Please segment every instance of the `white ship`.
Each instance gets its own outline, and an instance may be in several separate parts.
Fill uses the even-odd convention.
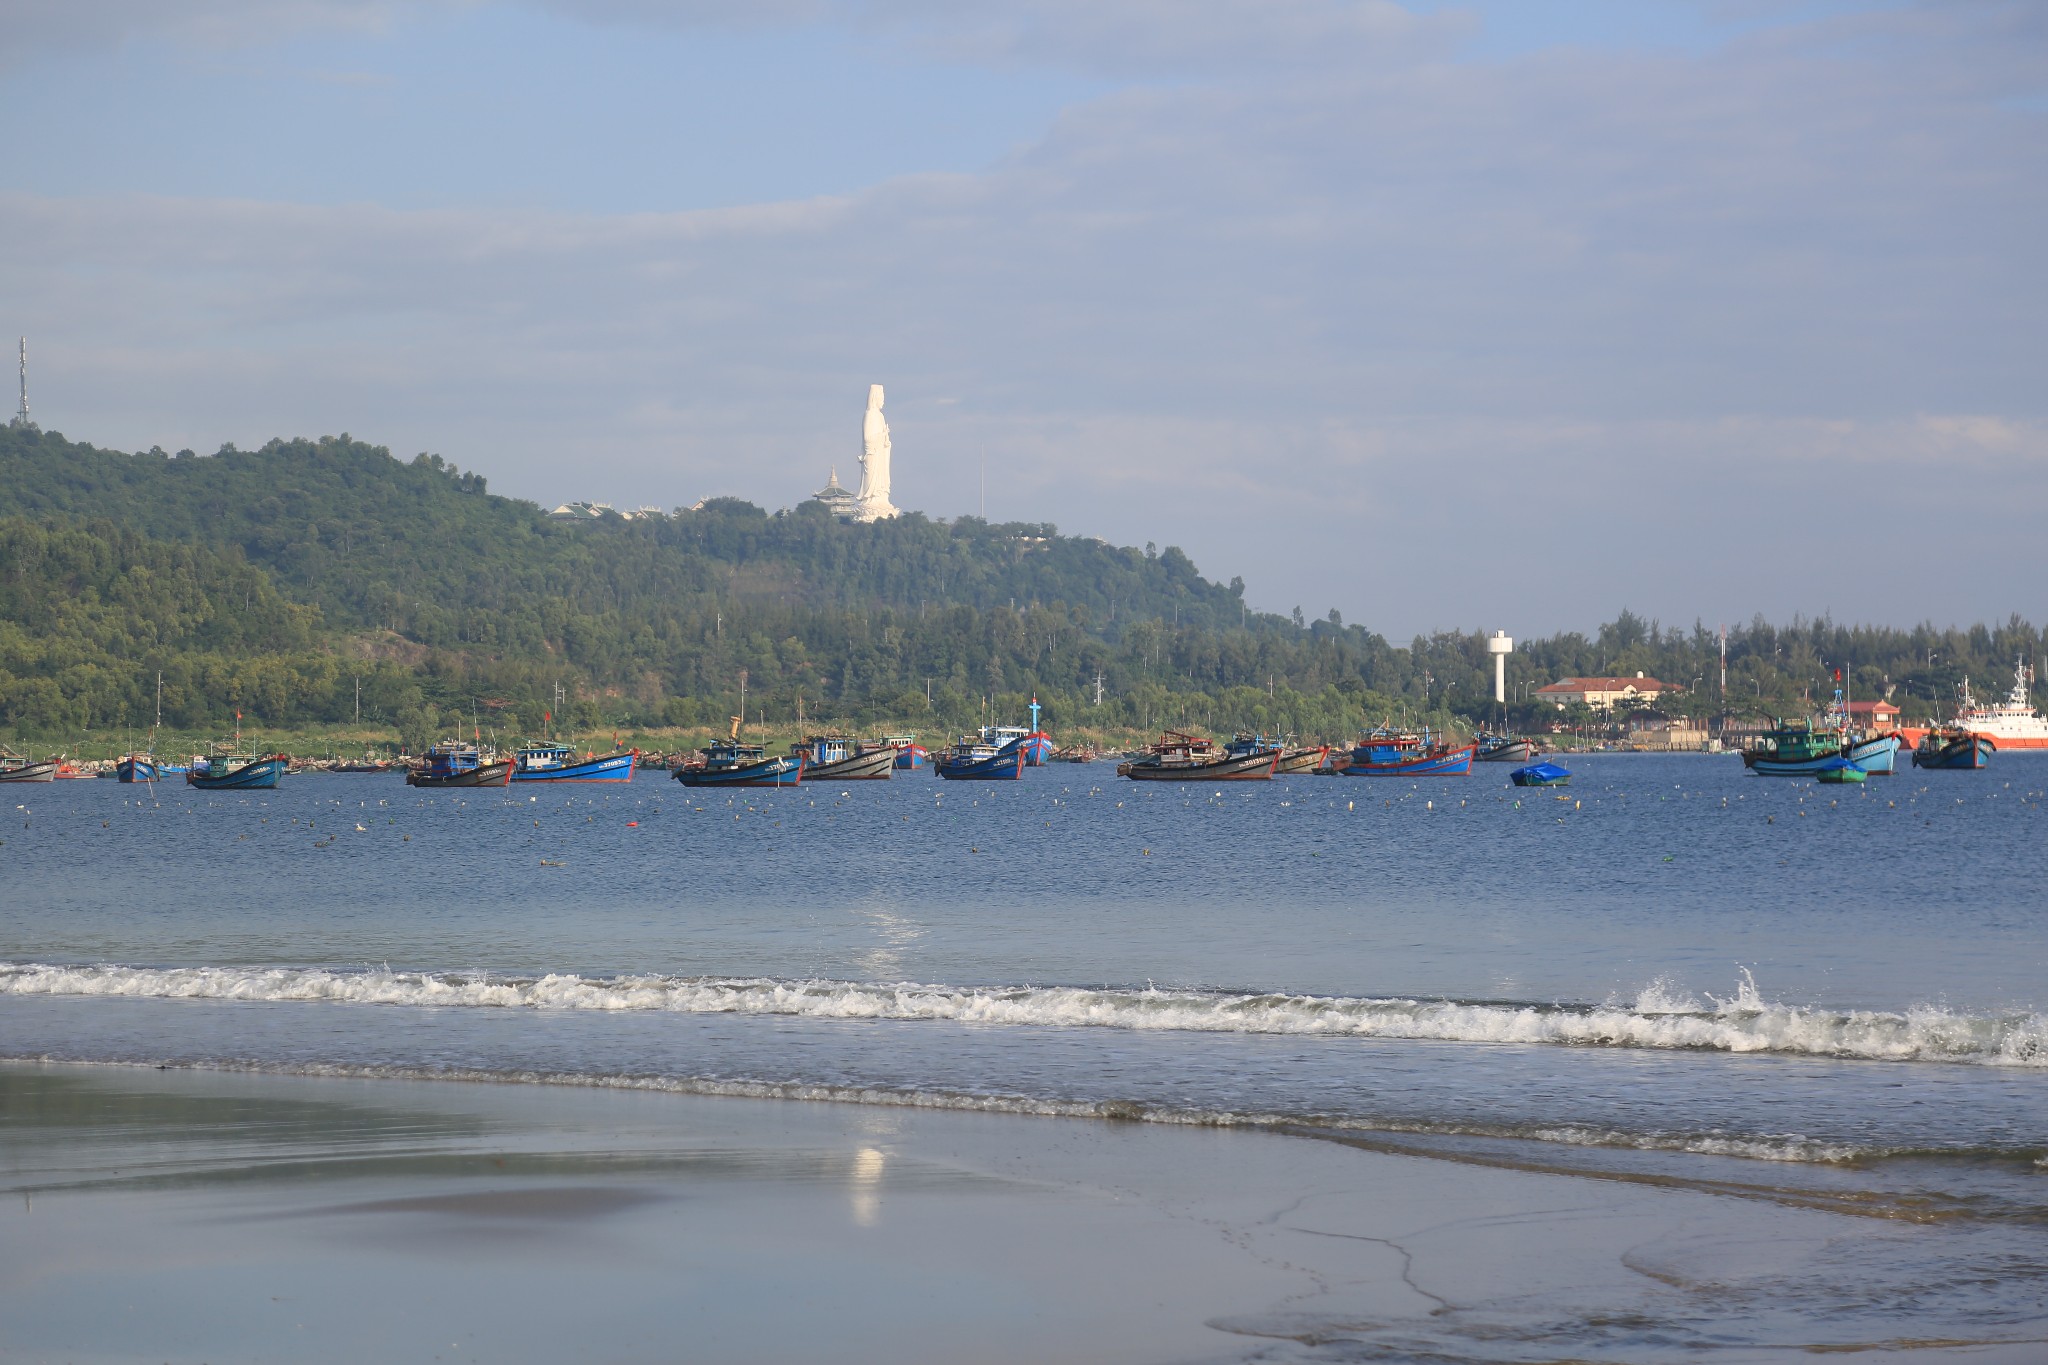
[[[2032,705],[2030,695],[2033,671],[2023,656],[2016,664],[2013,686],[2004,701],[1985,704],[1977,703],[1965,679],[1955,724],[1969,733],[1989,740],[1999,750],[2048,749],[2048,722]]]

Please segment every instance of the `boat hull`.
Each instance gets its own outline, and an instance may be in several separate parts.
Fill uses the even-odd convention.
[[[949,780],[1019,780],[1027,763],[1026,755],[1021,745],[984,758],[968,758],[946,757],[934,760],[934,769],[941,778]]]
[[[1816,776],[1842,758],[1839,753],[1787,759],[1745,752],[1742,760],[1756,775],[1771,776]]]
[[[116,766],[116,778],[121,783],[151,782],[157,780],[160,774],[154,762],[147,759],[130,756],[118,760]]]
[[[922,745],[909,745],[894,750],[894,768],[898,770],[915,770],[925,766],[928,760],[928,752]]]
[[[453,773],[439,774],[416,770],[407,772],[405,780],[407,785],[422,788],[484,788],[509,786],[513,776],[514,760],[507,759],[496,762],[481,764],[475,768]]]
[[[1834,763],[1820,770],[1816,775],[1816,781],[1826,784],[1839,784],[1860,783],[1866,780],[1868,773],[1859,765],[1845,758],[1841,758]]]
[[[809,782],[888,780],[896,767],[897,752],[889,749],[881,749],[822,764],[805,763],[802,781]]]
[[[275,788],[288,766],[288,760],[281,756],[258,759],[220,773],[200,773],[188,770],[185,775],[188,785],[200,790],[251,790]]]
[[[1351,764],[1343,770],[1347,777],[1423,777],[1469,775],[1476,753],[1476,746],[1468,745],[1458,749],[1441,751],[1383,762],[1362,761],[1354,751]]]
[[[57,767],[55,760],[38,763],[30,763],[14,767],[0,769],[0,782],[49,782],[54,780]]]
[[[801,757],[777,756],[753,762],[718,768],[684,768],[673,771],[674,779],[691,788],[716,787],[794,787],[802,780],[805,764]]]
[[[536,782],[631,782],[640,756],[638,750],[603,755],[545,768],[518,768],[513,772],[512,781],[520,784]]]
[[[1490,762],[1527,762],[1534,757],[1535,750],[1532,742],[1525,739],[1512,739],[1480,748],[1476,755],[1477,761]]]
[[[1867,774],[1891,775],[1895,773],[1896,757],[1903,743],[1896,734],[1886,734],[1848,744],[1842,751],[1842,757],[1855,764]]]
[[[1953,741],[1933,749],[1915,748],[1912,761],[1915,767],[1933,770],[1975,770],[1985,768],[1993,749],[1989,741],[1980,736],[1972,735],[1964,739]]]
[[[1274,769],[1274,776],[1284,776],[1314,771],[1322,766],[1329,753],[1328,746],[1314,748],[1283,751]]]
[[[1278,749],[1239,755],[1225,755],[1206,762],[1170,764],[1141,760],[1118,766],[1119,775],[1135,781],[1198,782],[1252,780],[1268,780],[1274,775],[1283,753]]]

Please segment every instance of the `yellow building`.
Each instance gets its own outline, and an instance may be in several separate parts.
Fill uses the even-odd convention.
[[[1560,710],[1575,702],[1581,702],[1596,710],[1610,710],[1618,704],[1629,707],[1651,703],[1661,696],[1684,690],[1637,672],[1633,677],[1570,677],[1538,689],[1534,694],[1537,698],[1551,702]]]

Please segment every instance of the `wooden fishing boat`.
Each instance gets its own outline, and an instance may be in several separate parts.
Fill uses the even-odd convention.
[[[894,752],[894,767],[898,770],[915,770],[926,765],[929,759],[929,751],[919,743],[916,734],[885,736],[880,742]]]
[[[570,746],[548,742],[525,744],[514,753],[512,780],[516,783],[545,782],[631,782],[640,756],[637,749],[598,755],[587,753],[579,760]]]
[[[1526,738],[1503,736],[1483,733],[1474,738],[1477,746],[1476,760],[1483,762],[1512,762],[1527,763],[1536,756],[1536,748],[1534,742]]]
[[[1912,760],[1914,767],[1935,770],[1973,770],[1985,768],[1996,746],[1987,736],[1971,733],[1957,725],[1929,731],[1913,750]]]
[[[1283,752],[1281,745],[1263,741],[1244,745],[1233,752],[1232,746],[1219,746],[1210,738],[1168,729],[1145,757],[1118,765],[1117,775],[1139,781],[1204,781],[1267,780],[1273,776]]]
[[[1350,763],[1344,770],[1347,776],[1425,777],[1469,774],[1478,747],[1474,744],[1454,746],[1433,737],[1426,728],[1419,734],[1395,731],[1382,727],[1369,733],[1352,750]]]
[[[58,766],[58,759],[31,761],[24,756],[0,747],[0,782],[48,782],[54,780]]]
[[[405,780],[408,786],[427,788],[475,788],[504,787],[510,785],[516,764],[512,757],[486,759],[475,745],[457,741],[448,741],[431,746],[421,764],[408,770]]]
[[[969,736],[933,761],[934,770],[941,778],[949,780],[1020,780],[1029,760],[1026,748],[1020,744],[998,745],[984,741],[978,736]]]
[[[887,745],[863,746],[849,736],[831,734],[811,735],[793,748],[791,753],[803,756],[802,782],[888,780],[894,770],[897,752]]]
[[[228,752],[194,757],[185,775],[188,785],[201,790],[265,790],[275,788],[289,766],[289,756],[281,754],[262,755]]]

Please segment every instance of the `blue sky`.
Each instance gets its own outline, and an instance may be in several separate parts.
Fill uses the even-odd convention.
[[[973,8],[921,0],[766,0],[744,9],[685,0],[23,0],[0,43],[0,118],[16,131],[0,211],[0,330],[30,334],[35,415],[71,437],[135,449],[347,431],[406,452],[432,448],[520,496],[676,505],[716,491],[786,506],[853,462],[866,384],[888,384],[900,503],[942,516],[972,510],[986,458],[991,512],[1127,542],[1181,543],[1212,576],[1243,575],[1261,606],[1341,611],[1398,637],[1435,627],[1588,628],[1624,605],[1672,620],[1802,612],[1901,622],[2047,614],[2031,551],[2048,499],[2047,301],[2048,16],[2034,4],[1297,0],[1032,0]],[[1944,489],[1971,500],[1969,540],[1917,532]]]

